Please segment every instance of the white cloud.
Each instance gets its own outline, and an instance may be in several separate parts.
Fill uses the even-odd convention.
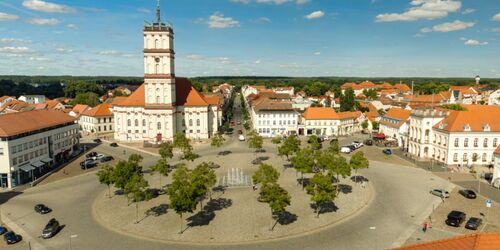
[[[471,39],[469,39],[464,42],[464,45],[471,46],[477,46],[486,45],[489,43],[487,42],[481,42],[477,40]]]
[[[232,19],[234,18],[228,17],[224,17],[224,13],[221,13],[217,12],[210,16],[208,21],[207,22],[209,26],[209,28],[216,29],[232,28],[233,27],[239,26],[239,21]]]
[[[60,23],[61,22],[57,19],[53,18],[47,19],[39,18],[29,19],[28,22],[29,24],[38,25],[56,25]]]
[[[439,24],[429,28],[424,28],[419,31],[423,33],[434,32],[448,32],[466,29],[474,26],[476,24],[473,22],[464,22],[457,20],[456,21]]]
[[[500,13],[497,13],[496,15],[492,17],[492,20],[496,21],[500,21]]]
[[[71,53],[75,50],[71,49],[64,48],[60,47],[62,48],[58,48],[55,50],[59,53],[64,54]]]
[[[77,30],[78,28],[79,27],[75,24],[68,24],[66,27],[70,29]]]
[[[376,21],[379,22],[407,21],[414,21],[422,19],[431,20],[437,19],[445,17],[452,12],[457,12],[461,7],[461,2],[457,0],[413,0],[409,3],[413,6],[403,13],[388,13],[380,14],[376,16]]]
[[[318,55],[317,56],[322,54],[320,53],[322,52],[316,51],[318,52],[314,52],[314,55]]]
[[[257,64],[261,64],[262,60],[260,59],[257,60],[253,63]]]
[[[66,5],[57,4],[43,1],[41,0],[26,0],[22,3],[25,8],[37,11],[51,13],[73,13],[77,11],[73,8]]]
[[[2,52],[10,54],[25,54],[32,53],[33,51],[26,47],[13,47],[8,46],[4,47],[0,47],[0,52]]]
[[[5,13],[4,12],[0,12],[0,21],[11,21],[19,19],[19,16]]]
[[[248,4],[252,1],[250,0],[230,0],[230,2],[237,3]]]
[[[468,8],[463,11],[462,12],[463,16],[464,15],[470,14],[475,12],[476,10],[472,8]]]
[[[259,24],[266,23],[270,23],[271,21],[271,19],[266,17],[258,17],[260,18],[250,20],[251,22],[256,23],[261,23]]]
[[[0,38],[0,43],[5,44],[29,44],[33,42],[30,40],[14,38]]]
[[[97,54],[105,56],[120,57],[132,57],[135,55],[119,51],[113,50],[108,50],[104,51],[101,51]]]
[[[305,16],[304,17],[304,18],[309,19],[315,19],[323,17],[326,14],[322,11],[315,11]]]

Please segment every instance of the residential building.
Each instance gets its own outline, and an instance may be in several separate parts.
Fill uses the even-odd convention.
[[[266,137],[283,136],[297,133],[299,118],[299,114],[294,110],[291,102],[289,101],[273,99],[265,96],[260,96],[251,103],[250,114],[254,129],[262,136]]]
[[[488,105],[495,105],[499,106],[500,104],[500,88],[491,93],[488,98]]]
[[[492,185],[497,188],[500,188],[500,146],[498,146],[494,153],[494,158],[495,156],[494,163],[493,173],[492,180]]]
[[[280,94],[286,94],[290,96],[291,96],[295,95],[294,88],[295,87],[276,87],[278,88],[274,88],[273,91]]]
[[[17,99],[15,97],[7,96],[3,96],[1,97],[0,98],[0,107],[1,107],[7,103],[7,102],[12,101]]]
[[[426,242],[419,243],[411,245],[396,248],[393,250],[439,250],[443,249],[466,250],[492,250],[497,248],[496,246],[500,245],[500,233],[495,233],[491,232],[489,233],[481,232],[483,233],[478,233],[461,235],[443,239]]]
[[[80,129],[85,132],[101,134],[102,133],[109,133],[114,131],[114,117],[111,104],[101,104],[97,106],[83,111],[79,117],[79,121]]]
[[[325,107],[308,107],[302,116],[301,123],[299,127],[299,134],[304,135],[310,135],[312,134],[324,136],[340,136],[349,135],[360,131],[360,125],[364,116],[359,111],[353,112],[341,112],[337,113],[333,108]]]
[[[45,103],[46,101],[46,99],[44,95],[23,95],[19,97],[18,100],[31,104],[38,104]]]
[[[444,110],[440,111],[426,110],[417,110],[412,112],[410,119],[408,152],[413,156],[421,160],[434,160],[450,166],[457,165],[467,166],[478,165],[488,165],[493,163],[494,153],[500,142],[500,106],[472,105],[462,105],[467,109],[466,111]]]
[[[55,110],[36,110],[16,113],[11,113],[0,116],[0,163],[0,186],[6,188],[11,188],[19,184],[30,182],[51,170],[53,163],[58,162],[69,157],[78,146],[79,140],[78,125],[75,121],[75,118],[68,115],[63,112]]]
[[[296,96],[292,98],[292,106],[294,109],[303,111],[310,107],[312,104],[313,103],[309,98],[301,96],[302,95],[296,95]]]
[[[122,141],[145,141],[153,143],[160,143],[166,141],[171,141],[177,132],[184,132],[188,138],[201,139],[206,139],[218,131],[220,125],[213,122],[219,119],[212,116],[220,113],[212,111],[217,108],[192,86],[188,79],[176,77],[175,72],[174,33],[172,27],[161,21],[159,14],[160,10],[158,5],[156,22],[144,24],[144,83],[127,98],[113,104],[115,139]]]
[[[450,103],[471,104],[477,104],[482,98],[478,91],[477,91],[475,87],[469,86],[450,86],[450,91],[452,94],[453,101],[450,101]]]
[[[384,134],[387,138],[391,138],[397,141],[398,146],[402,147],[406,142],[408,135],[408,122],[410,118],[411,112],[410,110],[399,108],[394,107],[389,109],[387,113],[380,118],[379,132]]]
[[[91,108],[87,105],[83,104],[76,104],[68,113],[69,115],[77,118],[78,119],[83,113],[85,111]]]

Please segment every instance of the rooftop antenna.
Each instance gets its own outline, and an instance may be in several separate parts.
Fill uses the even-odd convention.
[[[160,4],[160,0],[157,0],[157,7],[156,12],[158,25],[161,26],[161,15]]]

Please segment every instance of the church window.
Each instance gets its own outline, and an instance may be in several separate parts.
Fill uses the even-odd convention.
[[[158,103],[159,105],[160,101],[160,96],[157,96],[156,99],[156,103]]]
[[[191,118],[189,121],[189,126],[193,126],[193,122]]]
[[[156,64],[155,69],[155,74],[159,74],[160,72],[160,65],[158,64]]]
[[[127,126],[131,126],[131,120],[129,118],[127,121]]]
[[[200,127],[200,119],[197,119],[197,123],[196,121],[198,127],[199,125]]]
[[[161,128],[161,124],[159,121],[157,124],[157,129],[160,130]]]
[[[157,38],[155,41],[155,48],[160,48],[159,40]]]
[[[139,126],[139,121],[136,119],[135,118],[134,124],[135,126]]]
[[[144,118],[142,121],[142,126],[145,127],[146,125],[146,121]]]

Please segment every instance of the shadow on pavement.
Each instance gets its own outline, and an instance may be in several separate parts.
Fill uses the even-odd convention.
[[[334,202],[330,202],[323,204],[319,205],[319,207],[315,204],[314,203],[310,204],[311,208],[312,208],[316,211],[318,211],[319,208],[319,214],[335,212],[339,209],[338,208],[335,204]]]
[[[146,216],[146,217],[151,216],[157,217],[166,214],[168,211],[169,205],[164,203],[157,206],[153,207],[149,209],[145,212]]]
[[[277,215],[277,222],[281,225],[288,225],[296,221],[298,217],[296,214],[293,214],[287,211],[283,211],[285,212],[279,213]]]
[[[21,192],[13,190],[14,191],[11,191],[0,193],[0,205],[5,203],[9,200],[23,193],[24,192]]]
[[[353,176],[350,178],[353,182],[357,183],[368,182],[369,180],[369,179],[363,176],[357,175],[359,176]]]
[[[338,184],[337,189],[338,187],[338,191],[343,193],[344,194],[352,193],[352,187],[351,185],[343,184]]]
[[[190,227],[201,226],[205,226],[209,224],[215,217],[215,211],[221,210],[229,207],[233,204],[231,199],[221,198],[217,198],[219,199],[213,199],[207,203],[203,210],[188,218],[187,217],[188,224],[186,224]]]

